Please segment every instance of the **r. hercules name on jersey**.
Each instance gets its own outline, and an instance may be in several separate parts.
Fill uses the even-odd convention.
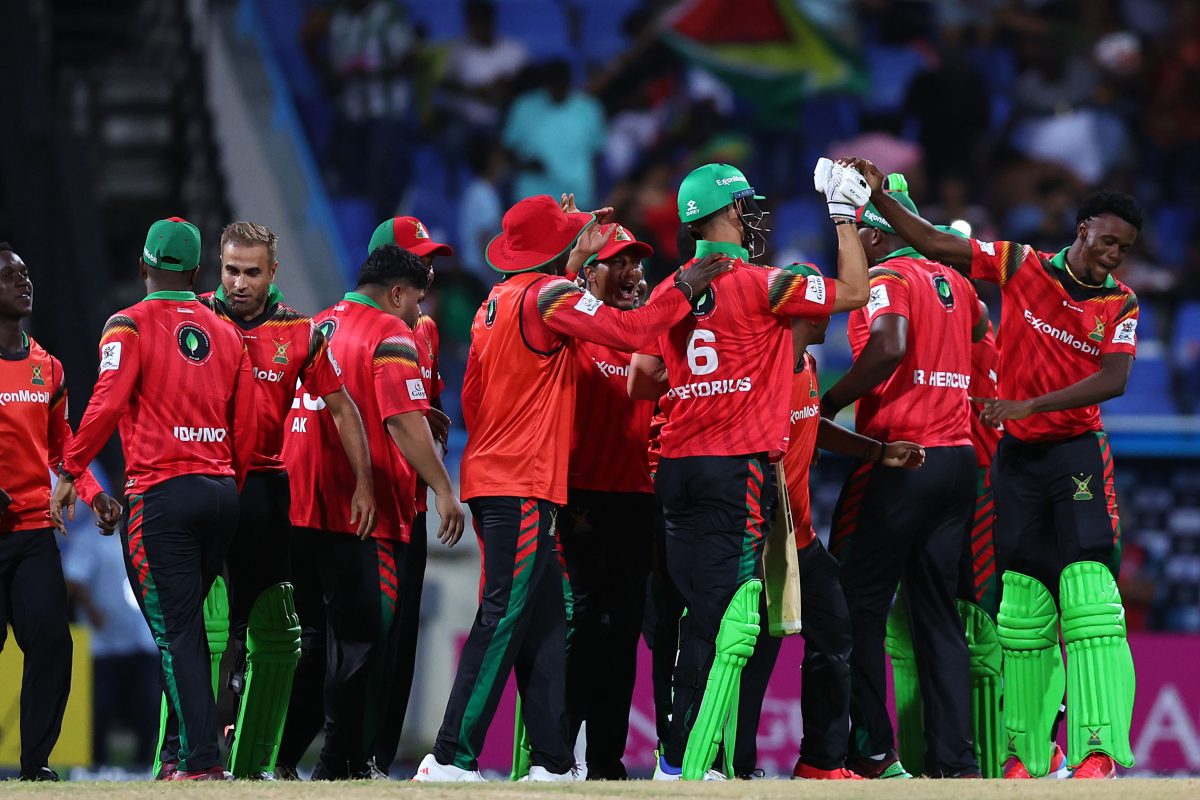
[[[1138,308],[1137,295],[1110,275],[1102,286],[1084,287],[1067,274],[1066,249],[1056,254],[1036,251],[1029,246],[1010,242],[985,242],[970,240],[973,254],[971,276],[1000,284],[1002,295],[1002,319],[1000,328],[999,397],[1020,401],[1064,388],[1098,372],[1102,356],[1115,353],[1135,355]],[[1030,415],[1027,419],[1006,421],[1005,431],[1024,441],[1058,440],[1102,429],[1098,405]]]

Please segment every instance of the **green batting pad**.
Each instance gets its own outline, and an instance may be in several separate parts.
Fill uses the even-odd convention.
[[[235,728],[235,739],[230,755],[230,771],[238,778],[251,778],[273,773],[292,689],[293,675],[301,653],[301,627],[293,602],[293,586],[289,583],[280,583],[269,588],[260,595],[251,610],[247,624],[245,681]]]
[[[206,633],[212,666],[212,676],[214,696],[218,695],[219,685],[220,663],[228,645],[230,626],[228,596],[224,578],[217,576],[204,602],[203,610]]]
[[[154,755],[151,775],[154,777],[158,775],[162,765],[161,756],[163,747],[165,743],[166,731],[168,716],[168,701],[165,693],[161,694],[160,711],[160,724],[159,733],[157,739],[157,744]]]
[[[1005,759],[1004,725],[1001,707],[1001,687],[1003,655],[995,623],[982,607],[970,602],[958,599],[958,610],[963,622],[970,658],[970,667],[974,749],[984,778],[1001,778]]]
[[[912,774],[919,775],[924,772],[925,742],[922,700],[904,593],[902,586],[898,592],[887,621],[885,645],[891,663],[893,679],[893,689],[897,714],[898,753],[901,761]]]
[[[1018,756],[1032,777],[1044,777],[1049,771],[1053,748],[1051,737],[1054,720],[1062,700],[1065,683],[1064,669],[1058,639],[1058,615],[1054,600],[1048,590],[1037,579],[1007,570],[1002,577],[1003,590],[997,621],[997,632],[1003,652],[1004,722],[1007,739],[1007,754]]]
[[[1125,614],[1115,577],[1106,565],[1097,562],[1086,561],[1069,564],[1060,576],[1060,594],[1062,609],[1062,630],[1067,652],[1068,723],[1068,751],[1075,767],[1091,752],[1105,753],[1127,768],[1134,764],[1129,738],[1135,691],[1135,670],[1126,635]]]
[[[529,774],[531,763],[531,747],[523,718],[523,701],[518,692],[514,716],[513,756],[510,777],[510,781],[517,781]]]
[[[706,771],[712,768],[733,700],[739,689],[741,672],[753,652],[760,629],[758,608],[763,583],[757,579],[752,579],[737,589],[721,620],[715,642],[715,657],[709,672],[701,705],[686,745],[682,768],[684,780],[703,780]]]

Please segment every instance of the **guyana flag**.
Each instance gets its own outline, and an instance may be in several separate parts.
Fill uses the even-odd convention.
[[[687,59],[713,73],[754,106],[762,117],[791,112],[806,98],[825,91],[864,91],[867,81],[858,55],[811,21],[797,6],[798,0],[684,0],[665,17],[664,40]]]

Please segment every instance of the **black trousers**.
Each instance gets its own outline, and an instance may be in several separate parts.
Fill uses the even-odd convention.
[[[654,522],[654,541],[651,573],[647,591],[649,599],[642,633],[652,654],[652,685],[657,736],[661,746],[669,736],[673,694],[672,681],[679,645],[680,621],[685,607],[683,599],[670,577],[667,565],[665,524],[660,505],[656,503]]]
[[[304,602],[296,601],[302,627],[302,655],[291,697],[297,714],[293,723],[291,703],[279,763],[293,767],[315,736],[312,698],[301,697],[298,693],[312,691],[320,674],[325,738],[320,758],[329,777],[354,777],[366,774],[368,753],[381,714],[386,636],[394,621],[399,595],[399,571],[404,545],[397,541],[370,538],[364,541],[351,534],[296,528],[293,533],[294,570],[297,582],[303,586]],[[320,604],[314,596],[314,581],[320,592]],[[323,642],[312,633],[324,629]]]
[[[249,472],[239,497],[239,517],[236,531],[226,556],[232,637],[244,647],[246,625],[251,608],[262,592],[274,585],[291,580],[291,526],[289,517],[290,497],[289,479],[286,472],[264,472]]]
[[[971,739],[969,657],[960,618],[955,607],[960,559],[967,523],[975,502],[975,458],[972,446],[927,448],[925,465],[917,470],[894,469],[871,464],[859,465],[847,479],[836,507],[830,548],[841,564],[840,578],[850,613],[853,636],[851,713],[853,746],[862,757],[894,752],[894,734],[886,707],[884,647],[886,620],[898,583],[904,581],[924,710],[928,773],[935,774],[977,770]]]
[[[451,693],[433,752],[437,761],[473,771],[509,674],[515,669],[531,751],[531,763],[558,774],[569,770],[575,761],[567,739],[565,704],[566,622],[562,576],[555,530],[558,507],[542,499],[511,497],[488,497],[469,500],[482,553],[482,599],[463,649]]]
[[[71,685],[72,643],[68,619],[67,593],[54,528],[0,533],[0,651],[4,645],[10,623],[24,658],[20,700],[21,772],[29,775],[46,765],[59,736]]]
[[[991,476],[996,506],[996,551],[1001,571],[1011,569],[1041,581],[1057,600],[1061,570],[1071,563],[1088,560],[1107,564],[1117,577],[1121,553],[1121,529],[1113,476],[1113,461],[1107,433],[1095,432],[1055,442],[1026,443],[1006,434],[1000,441],[993,463]]]
[[[628,734],[629,716],[636,675],[637,645],[643,619],[646,582],[650,569],[657,502],[652,494],[570,490],[568,503],[559,519],[559,535],[567,576],[567,685],[568,741],[574,741],[583,722],[587,723],[588,779],[623,779],[627,777],[622,761]]]
[[[421,512],[416,515],[412,528],[411,540],[404,548],[397,613],[389,634],[385,659],[386,671],[383,678],[386,699],[371,752],[376,767],[385,772],[389,771],[397,751],[404,724],[413,684],[421,615],[421,605],[428,551],[426,513]]]
[[[139,651],[127,654],[98,657],[93,660],[93,702],[92,706],[93,760],[96,765],[108,765],[110,761],[108,743],[110,732],[118,722],[123,722],[135,735],[135,763],[143,763],[157,743],[160,701],[159,659],[156,654]]]
[[[764,454],[741,456],[705,456],[662,460],[656,476],[656,492],[663,506],[666,525],[668,570],[688,609],[681,626],[680,648],[675,669],[671,727],[664,751],[668,764],[681,765],[688,737],[702,702],[705,682],[715,655],[715,640],[721,619],[738,588],[761,573],[761,557],[767,522],[772,517],[776,494],[774,472]]]
[[[189,475],[169,479],[141,494],[129,496],[126,518],[121,534],[129,580],[161,653],[163,685],[168,702],[168,718],[161,760],[178,760],[180,770],[199,771],[219,764],[217,711],[212,687],[212,671],[202,605],[216,577],[221,573],[224,556],[238,519],[238,498],[234,479]]]
[[[800,760],[819,769],[833,770],[843,767],[847,753],[849,733],[847,722],[850,702],[850,658],[852,647],[849,610],[838,577],[838,563],[817,539],[798,552],[801,593],[801,620],[805,651],[800,675],[803,730]],[[735,775],[747,775],[755,771],[757,758],[756,737],[768,683],[783,640],[770,635],[764,623],[753,655],[743,670],[737,720],[738,733],[733,760]],[[760,600],[760,616],[766,621],[766,592]]]

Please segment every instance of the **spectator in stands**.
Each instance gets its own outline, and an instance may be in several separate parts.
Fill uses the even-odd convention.
[[[515,99],[507,117],[503,134],[503,143],[512,154],[516,169],[514,192],[517,199],[544,194],[557,197],[566,192],[573,192],[579,208],[596,207],[596,161],[606,142],[606,126],[603,108],[595,98],[572,88],[570,63],[556,59],[541,64],[539,86]]]
[[[469,0],[466,5],[467,37],[451,46],[444,74],[445,106],[451,117],[443,128],[442,137],[453,151],[461,156],[481,140],[494,139],[498,133],[503,105],[508,101],[513,79],[528,62],[529,56],[521,42],[497,36],[495,28],[495,9],[493,3],[483,0]]]
[[[485,286],[491,286],[498,276],[484,261],[483,253],[487,243],[501,230],[501,220],[505,207],[501,196],[500,183],[507,170],[507,162],[503,148],[481,141],[475,143],[468,154],[470,167],[475,176],[462,195],[459,212],[458,251],[461,265]]]

